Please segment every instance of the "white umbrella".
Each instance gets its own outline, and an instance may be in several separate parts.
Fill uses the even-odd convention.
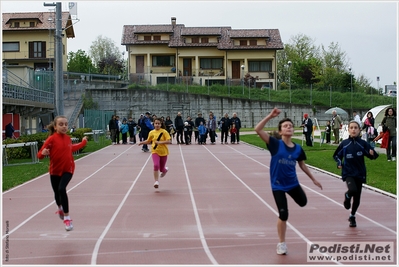
[[[326,111],[325,110],[325,114],[331,114],[331,116],[334,110],[335,110],[337,114],[343,116],[341,115],[348,116],[348,114],[344,109],[337,107],[333,107],[335,108],[331,108]]]
[[[375,124],[374,124],[377,129],[378,127],[378,126],[382,121],[383,117],[384,119],[386,109],[392,106],[393,105],[380,105],[382,106],[377,106],[369,110],[370,111],[366,112],[362,120],[363,123],[366,120],[368,112],[372,112],[375,120]]]

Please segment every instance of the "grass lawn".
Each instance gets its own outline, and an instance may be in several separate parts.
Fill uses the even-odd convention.
[[[397,181],[396,174],[397,173],[396,162],[387,162],[385,154],[380,154],[380,157],[374,160],[365,159],[367,172],[367,184],[374,187],[396,195],[397,186],[396,179]],[[336,163],[332,156],[337,146],[333,146],[328,144],[323,144],[319,147],[318,142],[316,146],[310,147],[304,146],[303,148],[307,157],[306,164],[319,168],[338,175],[341,175],[341,170],[336,168]],[[247,135],[241,135],[240,140],[261,148],[267,149],[265,143],[255,134],[249,134]],[[293,139],[294,142],[300,145],[302,143],[301,139]]]
[[[45,158],[36,164],[26,164],[10,166],[3,166],[2,170],[3,174],[2,180],[3,182],[2,188],[4,192],[5,191],[16,186],[26,182],[43,174],[47,173],[49,168],[49,158]],[[74,156],[75,160],[84,156],[88,153],[93,152],[111,144],[111,141],[104,138],[105,137],[101,137],[99,144],[93,141],[89,141],[81,154]],[[22,163],[26,163],[31,160],[13,160],[10,164]]]

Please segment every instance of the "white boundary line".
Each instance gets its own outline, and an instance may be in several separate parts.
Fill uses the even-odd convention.
[[[134,181],[127,192],[126,193],[124,197],[108,223],[100,237],[98,239],[93,250],[91,261],[91,265],[96,265],[97,263],[97,258],[98,254],[101,244],[112,225],[117,216],[122,208],[134,187],[140,176],[144,170],[144,169],[151,157],[151,153],[145,163],[136,177]]]
[[[213,256],[208,246],[202,227],[200,218],[193,193],[192,190],[189,177],[186,166],[184,156],[183,158],[182,146],[179,146],[180,153],[184,169],[188,187],[192,204],[198,231],[202,245],[206,254],[210,260],[214,265],[219,265],[215,258]]]
[[[390,193],[374,187],[370,186],[366,184],[363,184],[363,187],[369,190],[371,190],[384,195],[397,199],[397,195]],[[321,172],[325,173],[338,179],[342,179],[342,177],[338,175],[327,171],[313,166],[311,165],[305,164],[310,168],[312,168]],[[262,148],[245,142],[241,142],[249,146],[262,150],[267,150],[264,148]]]
[[[47,205],[43,208],[38,211],[29,217],[17,226],[10,231],[9,231],[7,235],[3,235],[2,238],[3,239],[13,233],[28,222],[37,215],[49,207],[54,204],[55,201],[53,201]],[[77,187],[92,177],[101,170],[108,165],[121,156],[128,150],[133,147],[130,147],[119,155],[114,158],[106,164],[102,166],[102,167],[98,169],[90,175],[88,176],[80,182],[75,185],[75,186],[71,188],[66,192],[69,192]],[[27,184],[28,183],[25,183],[20,186]],[[37,179],[41,177],[36,178]]]
[[[398,233],[397,232],[377,222],[358,212],[356,214],[383,228],[396,235]],[[316,191],[301,183],[301,185],[314,193],[315,193],[336,204],[339,206],[342,206],[342,204],[328,197],[317,191]],[[269,169],[269,166],[267,166],[264,164],[244,154],[240,151],[239,151],[234,148],[230,147],[233,150],[256,162],[265,167]],[[309,165],[306,165],[320,171],[325,172],[326,174],[335,176],[335,177],[340,179],[340,176],[328,172],[317,168],[315,168]]]

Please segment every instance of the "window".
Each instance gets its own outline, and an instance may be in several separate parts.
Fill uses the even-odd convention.
[[[20,22],[14,22],[14,26],[15,28],[19,28],[20,26]]]
[[[249,61],[249,66],[248,71],[251,72],[271,72],[272,70],[272,62],[270,61]]]
[[[192,39],[192,43],[199,43],[199,38],[197,37],[193,37]]]
[[[46,58],[46,43],[44,42],[40,42],[30,42],[29,45],[29,58]]]
[[[175,56],[153,56],[152,59],[152,66],[157,67],[170,67],[175,65]]]
[[[257,40],[251,40],[249,41],[251,46],[256,46],[257,44]]]
[[[30,27],[35,27],[35,22],[30,22]]]
[[[208,43],[209,42],[209,38],[205,37],[202,37],[201,39],[201,43]]]
[[[2,48],[3,52],[19,52],[20,50],[20,46],[19,42],[3,42]]]
[[[144,36],[144,41],[151,41],[151,36]]]
[[[161,40],[161,36],[157,35],[158,36],[153,36],[153,40],[156,41],[160,41]]]
[[[203,69],[219,69],[223,67],[223,58],[201,58],[200,61],[200,67]]]
[[[240,40],[240,46],[247,46],[247,40]]]

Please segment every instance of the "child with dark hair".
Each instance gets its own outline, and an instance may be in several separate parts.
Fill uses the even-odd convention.
[[[342,169],[342,179],[347,185],[348,190],[345,194],[344,206],[348,211],[351,207],[351,200],[353,197],[352,209],[349,217],[350,227],[356,227],[355,215],[360,203],[362,188],[362,184],[366,182],[366,168],[364,160],[365,157],[372,159],[375,159],[379,156],[372,146],[366,141],[359,136],[361,129],[359,122],[353,120],[349,122],[348,126],[349,138],[342,141],[332,156],[337,163],[337,168]]]
[[[396,161],[397,144],[396,135],[397,122],[396,117],[396,111],[392,108],[388,108],[385,112],[385,116],[382,121],[381,123],[384,129],[385,128],[386,128],[388,137],[386,138],[387,144],[386,150],[387,158],[388,161]]]
[[[277,246],[277,254],[284,255],[287,253],[287,247],[285,241],[286,228],[288,217],[288,206],[286,194],[290,195],[298,205],[302,207],[307,204],[307,198],[305,193],[299,183],[296,171],[296,163],[298,162],[299,167],[305,172],[315,185],[322,189],[322,185],[315,179],[305,163],[306,156],[301,146],[297,144],[293,143],[291,139],[294,133],[294,126],[292,120],[288,118],[281,120],[278,125],[278,133],[281,137],[281,139],[272,136],[263,129],[268,121],[278,116],[282,112],[278,109],[274,108],[271,113],[260,121],[255,128],[255,130],[259,136],[266,144],[272,156],[270,167],[270,178],[273,195],[278,208],[279,216],[277,224],[277,228],[279,239]]]
[[[68,122],[66,116],[57,116],[52,123],[48,126],[49,132],[49,136],[44,143],[37,155],[38,159],[42,159],[46,156],[50,156],[50,163],[49,170],[51,183],[54,193],[55,201],[58,207],[58,211],[56,213],[64,223],[67,231],[73,230],[72,220],[69,215],[69,203],[66,188],[72,177],[74,172],[75,166],[73,155],[73,152],[77,151],[82,148],[87,144],[87,136],[83,137],[82,142],[73,145],[71,139],[67,133],[68,129]]]
[[[163,128],[161,128],[162,122],[160,118],[155,118],[154,123],[154,129],[149,132],[147,140],[141,142],[137,145],[152,144],[152,157],[154,165],[153,171],[154,181],[155,179],[154,187],[157,188],[159,187],[159,174],[161,171],[160,177],[164,177],[168,171],[168,167],[166,167],[166,164],[169,152],[167,144],[171,144],[171,138],[168,132]]]

